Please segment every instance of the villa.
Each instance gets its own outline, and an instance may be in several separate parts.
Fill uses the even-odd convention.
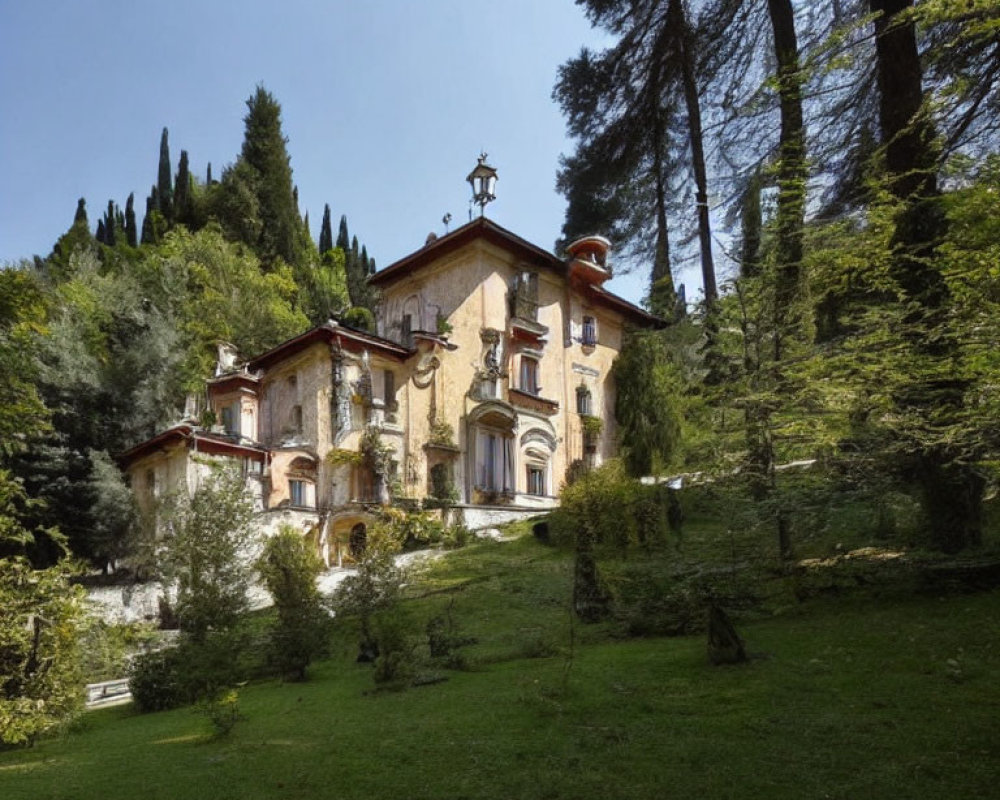
[[[151,509],[164,493],[195,488],[211,462],[225,458],[243,469],[266,529],[285,522],[313,533],[327,563],[344,557],[361,543],[375,511],[386,504],[447,508],[451,519],[474,528],[536,513],[557,504],[560,487],[572,469],[598,464],[615,453],[614,387],[611,369],[627,326],[659,326],[660,320],[601,287],[610,276],[607,239],[594,236],[573,242],[562,259],[530,243],[482,216],[442,237],[429,236],[425,246],[370,277],[380,294],[374,335],[331,320],[246,361],[223,344],[215,374],[207,383],[208,412],[197,422],[194,414],[120,456],[141,508]]]

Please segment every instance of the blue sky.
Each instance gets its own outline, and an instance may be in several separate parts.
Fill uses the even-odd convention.
[[[71,222],[78,197],[85,197],[92,224],[112,197],[123,207],[131,190],[140,214],[156,174],[161,128],[167,126],[174,170],[182,148],[188,151],[193,172],[203,178],[208,161],[216,178],[235,158],[242,142],[245,101],[261,82],[279,99],[301,209],[309,212],[315,238],[327,202],[336,222],[342,213],[381,268],[421,246],[430,231],[444,233],[443,214],[452,213],[452,229],[468,219],[470,189],[464,180],[482,149],[499,172],[496,201],[487,208],[488,217],[548,250],[558,236],[566,203],[553,189],[560,154],[572,151],[559,110],[550,97],[558,66],[583,47],[608,43],[571,0],[367,0],[360,2],[305,0],[174,0],[154,3],[143,0],[0,1],[0,263],[47,252]],[[644,292],[647,275],[618,276],[607,287],[637,302]],[[698,277],[684,273],[691,298]]]

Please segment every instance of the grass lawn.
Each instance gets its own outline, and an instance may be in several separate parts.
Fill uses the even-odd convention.
[[[575,655],[567,659],[569,562],[566,555],[524,539],[512,543],[475,545],[439,561],[414,588],[419,597],[406,604],[415,624],[447,608],[462,631],[479,639],[465,651],[474,669],[447,673],[448,681],[400,692],[372,694],[371,667],[355,664],[350,626],[340,631],[332,659],[315,666],[307,684],[260,683],[243,688],[239,699],[245,718],[225,740],[211,740],[208,720],[189,709],[138,716],[129,706],[88,713],[70,734],[25,750],[0,753],[0,799],[85,800],[92,798],[656,798],[996,798],[1000,750],[1000,593],[875,599],[865,596],[810,601],[773,617],[747,617],[738,623],[756,659],[743,667],[708,666],[703,636],[617,640],[613,626],[577,626]]]

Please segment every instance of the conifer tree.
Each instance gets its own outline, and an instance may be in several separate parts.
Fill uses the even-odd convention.
[[[338,234],[336,244],[337,247],[344,251],[346,257],[350,248],[350,242],[346,215],[342,215],[339,225]]]
[[[292,171],[281,124],[281,106],[263,86],[258,86],[255,93],[247,102],[248,113],[245,118],[245,134],[240,160],[254,172],[261,227],[259,240],[255,243],[263,259],[268,262],[279,256],[291,265],[298,261],[297,233],[301,225],[292,183]]]
[[[331,223],[331,214],[329,205],[325,203],[324,212],[319,239],[318,249],[321,256],[325,253],[333,248],[332,230]]]
[[[164,127],[161,135],[157,190],[157,209],[166,219],[170,221],[173,208],[173,195],[168,138],[168,129]]]
[[[95,234],[95,239],[102,244],[106,244],[105,227],[103,218],[98,220],[98,222]]]
[[[206,186],[211,186],[213,182],[212,173],[212,166],[210,161],[207,165],[206,178]]]
[[[146,208],[142,224],[140,242],[143,244],[154,244],[154,231],[152,215],[156,208],[156,202],[155,198],[156,188],[154,185],[152,192],[146,199]]]
[[[107,210],[104,216],[104,235],[103,242],[110,247],[115,246],[117,240],[116,233],[116,229],[117,225],[116,220],[116,209],[113,200],[109,200]]]
[[[68,274],[70,265],[70,258],[77,249],[92,249],[94,238],[91,233],[84,198],[79,198],[72,225],[58,240],[55,244],[52,252],[46,260],[45,268],[53,277],[62,277]]]
[[[126,207],[124,215],[124,228],[127,242],[129,246],[133,247],[137,246],[138,242],[136,218],[134,208],[134,193],[130,193],[127,199]]]
[[[190,227],[192,220],[192,200],[190,184],[191,178],[189,170],[188,152],[182,149],[174,189],[173,217],[174,221],[180,224],[184,224]]]

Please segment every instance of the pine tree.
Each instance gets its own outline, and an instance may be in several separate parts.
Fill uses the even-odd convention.
[[[164,127],[161,135],[157,190],[157,209],[168,221],[172,218],[173,204],[172,175],[168,141],[168,129]]]
[[[127,242],[129,246],[136,247],[138,243],[137,227],[134,206],[134,193],[130,193],[127,199],[126,207],[124,217],[124,228]]]
[[[329,205],[325,203],[324,212],[319,239],[318,249],[321,256],[325,253],[333,248],[332,230],[331,223],[331,214]]]

